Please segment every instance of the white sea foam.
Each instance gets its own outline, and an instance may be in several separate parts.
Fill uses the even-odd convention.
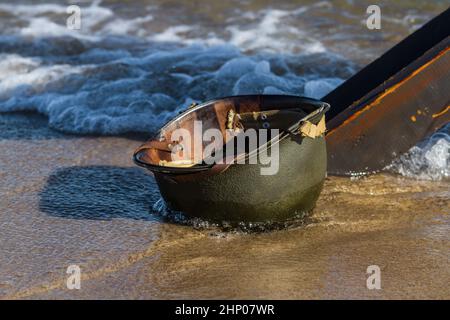
[[[352,62],[334,53],[329,44],[335,42],[338,47],[351,36],[346,28],[342,34],[336,28],[332,32],[316,27],[314,16],[320,16],[319,22],[331,27],[330,15],[335,9],[332,2],[324,1],[309,5],[298,6],[293,9],[268,8],[252,11],[236,11],[219,24],[215,19],[185,19],[184,15],[162,14],[163,6],[142,7],[130,16],[125,6],[108,5],[97,0],[92,3],[78,2],[82,10],[81,30],[66,29],[66,4],[0,4],[0,108],[0,112],[33,110],[48,116],[50,126],[61,131],[80,134],[121,134],[127,132],[153,132],[193,101],[202,101],[221,96],[256,93],[277,94],[294,94],[320,98],[332,90],[354,73],[356,68]],[[404,156],[394,169],[403,175],[436,179],[449,177],[448,156],[449,141],[448,136],[430,139],[427,144],[413,148],[408,156]],[[409,27],[421,18],[409,13],[400,23]],[[346,18],[359,21],[360,17],[346,14]],[[351,51],[358,51],[353,45]]]
[[[13,97],[25,94],[30,91],[37,92],[44,89],[45,85],[51,82],[55,82],[66,76],[80,72],[82,68],[70,66],[66,64],[60,65],[41,66],[40,61],[35,58],[26,58],[14,54],[10,55],[0,55],[0,98],[6,98]],[[0,110],[9,111],[7,108],[0,108]],[[17,109],[13,106],[11,110],[16,111]]]
[[[183,25],[179,25],[177,26],[172,26],[167,29],[161,33],[157,34],[156,35],[152,37],[152,40],[158,41],[175,42],[183,42],[184,38],[179,35],[191,31],[193,27],[191,26]]]
[[[0,10],[12,15],[19,21],[21,21],[13,32],[17,33],[24,36],[42,37],[49,36],[70,36],[85,39],[93,39],[97,38],[93,34],[95,30],[100,34],[103,30],[96,30],[103,22],[114,19],[114,14],[111,9],[101,6],[99,1],[95,1],[88,6],[82,6],[82,26],[81,30],[71,30],[66,27],[66,20],[69,15],[66,13],[67,5],[59,4],[0,4]],[[23,23],[29,23],[25,27],[21,26]]]
[[[158,7],[152,6],[142,8],[142,16],[126,17],[118,15],[110,8],[102,5],[100,0],[87,5],[80,2],[82,23],[80,30],[72,30],[67,28],[65,24],[68,15],[66,11],[67,6],[60,4],[0,4],[0,12],[5,12],[13,17],[4,27],[8,29],[8,33],[14,33],[29,37],[42,37],[69,36],[85,40],[100,40],[103,36],[114,35],[128,35],[147,39],[152,41],[171,42],[188,45],[196,44],[211,45],[231,44],[247,51],[254,50],[264,50],[272,52],[280,52],[281,50],[289,52],[324,52],[326,49],[320,41],[298,28],[284,22],[286,18],[294,22],[306,12],[312,8],[324,6],[325,2],[310,6],[302,6],[294,10],[266,9],[255,13],[243,12],[241,18],[248,18],[243,20],[235,21],[230,20],[225,29],[210,29],[197,23],[189,24],[173,24],[162,30],[155,31],[150,22],[154,21],[156,27],[164,20],[156,11]]]
[[[1,57],[0,70],[4,74],[0,78],[0,111],[35,110],[48,116],[50,125],[55,128],[67,132],[89,134],[118,134],[131,131],[144,132],[152,132],[176,114],[193,100],[200,101],[220,96],[257,93],[279,93],[304,94],[304,85],[309,83],[304,76],[297,75],[288,68],[294,58],[277,55],[270,56],[266,59],[260,56],[249,56],[243,54],[233,46],[217,46],[209,47],[197,46],[179,47],[176,51],[171,48],[153,50],[135,55],[126,50],[88,49],[81,49],[75,65],[70,55],[57,56],[53,55],[31,58],[14,54],[8,54]],[[319,96],[324,93],[323,89],[308,85],[308,95]],[[36,43],[29,46],[18,45],[26,54]],[[283,64],[286,69],[275,73],[272,68]],[[67,50],[67,43],[49,43],[53,46],[62,45]],[[337,84],[326,79],[325,83]]]
[[[450,179],[450,124],[447,124],[446,126],[434,134],[428,139],[422,143],[410,149],[409,152],[403,155],[386,168],[389,170],[401,174],[408,177],[429,180],[435,180]]]
[[[242,47],[248,50],[259,50],[263,49],[273,52],[286,51],[290,52],[299,51],[310,53],[324,52],[326,49],[320,41],[309,36],[299,28],[292,27],[291,25],[283,24],[283,19],[290,17],[299,17],[310,8],[305,6],[293,11],[280,10],[274,9],[266,10],[250,17],[253,24],[244,27],[233,25],[226,28],[231,34],[230,43],[238,47]],[[289,41],[280,41],[280,39],[293,39]]]
[[[319,99],[329,93],[343,82],[343,80],[339,78],[323,78],[325,79],[312,80],[308,81],[305,85],[304,90],[304,95],[318,99]]]

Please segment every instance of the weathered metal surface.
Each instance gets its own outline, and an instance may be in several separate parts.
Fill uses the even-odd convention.
[[[439,15],[414,32],[364,68],[341,85],[321,99],[331,104],[332,108],[327,114],[328,119],[332,119],[357,101],[363,101],[379,93],[386,81],[402,71],[428,52],[437,46],[450,36],[450,8]]]
[[[328,125],[330,129],[326,137],[328,146],[328,172],[334,174],[347,174],[369,172],[380,170],[390,163],[394,158],[407,151],[418,142],[450,121],[450,46],[438,53],[425,63],[408,68],[409,74],[404,77],[400,75],[389,80],[383,91],[367,102],[356,104],[329,121]]]
[[[332,105],[327,122],[328,132],[326,136],[328,151],[328,173],[341,175],[371,173],[382,169],[400,155],[450,121],[450,8],[394,47],[322,99]]]
[[[191,216],[204,218],[212,221],[249,222],[282,221],[300,215],[305,215],[313,209],[321,191],[326,173],[326,145],[324,137],[314,139],[302,137],[298,135],[292,139],[286,139],[280,142],[280,153],[279,172],[274,175],[261,175],[259,165],[231,165],[227,170],[220,173],[207,175],[203,173],[199,175],[195,174],[196,179],[185,179],[155,172],[155,177],[163,197],[171,208],[182,211]]]
[[[299,127],[307,121],[312,125],[320,127],[321,121],[328,106],[321,101],[294,96],[261,95],[229,97],[208,102],[193,108],[180,115],[163,127],[157,139],[146,143],[135,151],[134,158],[136,163],[153,171],[162,195],[171,208],[182,211],[192,216],[205,218],[210,220],[236,222],[245,221],[249,222],[282,221],[308,212],[313,208],[320,193],[326,174],[326,145],[324,135],[317,133],[313,138],[302,135]],[[215,128],[225,132],[230,110],[243,116],[242,119],[259,111],[263,111],[267,117],[262,121],[243,122],[244,128],[256,125],[262,128],[265,122],[270,122],[270,128],[280,129],[278,144],[279,156],[272,159],[278,163],[278,170],[272,175],[261,175],[261,168],[267,166],[260,163],[254,164],[217,164],[206,166],[200,163],[188,168],[172,168],[159,165],[160,160],[170,161],[170,144],[174,144],[169,134],[174,130],[181,127],[193,132],[192,121],[197,120],[204,120],[204,129]],[[275,111],[286,111],[290,114],[281,121],[271,121],[270,114],[278,115]],[[273,152],[273,144],[257,147],[267,149],[269,155]]]

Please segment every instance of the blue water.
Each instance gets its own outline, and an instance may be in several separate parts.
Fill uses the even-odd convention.
[[[81,4],[81,30],[71,30],[66,27],[67,6],[60,3],[32,3],[21,1],[17,4],[0,2],[0,112],[25,111],[36,111],[48,117],[48,126],[64,133],[104,135],[118,135],[130,132],[151,133],[191,103],[229,95],[260,93],[281,93],[302,95],[319,98],[326,94],[384,51],[447,6],[441,0],[428,5],[405,1],[381,5],[384,13],[383,32],[374,33],[364,26],[366,2],[353,4],[348,1],[328,2],[304,1],[297,5],[285,0],[272,7],[259,1],[232,1],[227,4],[208,3],[204,8],[198,8],[188,3],[169,4],[162,1],[149,5],[137,1],[131,6],[114,1],[97,1]],[[433,168],[433,175],[448,177],[450,141],[448,131],[440,132],[439,139],[431,138],[432,144],[412,151],[415,164],[406,168],[399,166],[393,167],[396,171],[407,175],[423,165]]]

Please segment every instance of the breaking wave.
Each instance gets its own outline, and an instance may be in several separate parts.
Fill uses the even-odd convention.
[[[63,132],[77,134],[117,135],[132,132],[152,133],[193,101],[199,102],[222,96],[254,93],[294,94],[320,98],[332,90],[359,69],[359,62],[367,63],[385,49],[370,45],[374,33],[361,34],[361,16],[336,7],[331,1],[309,2],[301,6],[286,2],[275,8],[262,7],[256,3],[232,0],[232,4],[223,7],[212,1],[204,5],[208,7],[199,11],[188,2],[173,7],[156,0],[154,6],[138,1],[132,8],[115,1],[95,1],[91,4],[82,4],[82,30],[71,30],[66,27],[67,7],[58,3],[40,4],[0,4],[0,112],[35,111],[47,116],[50,127]],[[449,136],[441,132],[423,145],[415,147],[397,163],[392,165],[391,169],[406,176],[444,178],[449,176]],[[415,29],[435,13],[422,11],[408,13],[403,20],[385,15],[384,35],[397,35],[399,28],[405,33]]]
[[[325,53],[301,56],[260,55],[245,55],[233,46],[227,45],[207,47],[202,45],[194,45],[174,48],[169,44],[152,46],[152,49],[136,52],[120,48],[89,48],[77,39],[52,38],[31,41],[17,40],[13,45],[15,53],[0,54],[0,111],[36,111],[47,116],[51,127],[64,132],[82,134],[119,134],[127,132],[152,132],[193,101],[202,101],[222,96],[255,93],[270,93],[303,94],[318,98],[334,88],[352,71],[351,65],[341,58]],[[0,48],[6,51],[12,40],[0,37]],[[37,57],[26,54],[33,50],[50,52]],[[302,64],[309,59],[320,61],[320,66]],[[77,55],[71,55],[66,51],[76,51]]]
[[[202,101],[222,96],[257,93],[304,94],[318,99],[355,72],[354,64],[337,55],[327,52],[322,44],[303,31],[282,23],[284,19],[298,17],[311,8],[324,5],[305,6],[295,11],[268,9],[245,15],[239,22],[230,20],[225,34],[221,34],[219,27],[205,35],[206,27],[200,28],[194,24],[184,24],[180,21],[158,21],[163,26],[153,25],[157,8],[150,6],[141,8],[145,15],[131,17],[98,2],[82,7],[82,30],[72,30],[65,27],[66,6],[57,4],[0,4],[0,13],[7,17],[0,25],[4,29],[0,38],[0,112],[25,111],[36,111],[47,116],[51,127],[66,133],[112,135],[134,132],[151,133],[193,101]],[[286,41],[289,35],[302,41]],[[272,41],[279,36],[280,41]]]
[[[412,147],[409,151],[386,168],[389,170],[407,177],[428,180],[446,180],[450,178],[450,124],[448,124],[434,134],[428,139],[417,146]]]

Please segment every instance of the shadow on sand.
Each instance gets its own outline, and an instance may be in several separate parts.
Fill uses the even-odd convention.
[[[80,167],[76,166],[57,170],[49,177],[45,186],[40,194],[40,210],[51,216],[74,219],[110,220],[116,218],[122,218],[138,220],[158,220],[152,213],[152,206],[160,197],[156,183],[152,177],[139,168],[134,168],[107,166],[94,166]]]

